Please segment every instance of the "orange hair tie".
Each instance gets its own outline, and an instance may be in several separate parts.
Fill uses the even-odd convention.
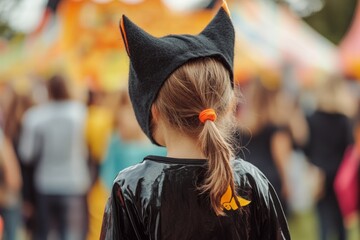
[[[206,109],[202,111],[199,115],[199,119],[202,123],[206,123],[204,122],[208,120],[212,121],[215,121],[217,116],[214,109],[208,108],[210,109]]]

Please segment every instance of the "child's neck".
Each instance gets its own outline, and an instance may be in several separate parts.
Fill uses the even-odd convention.
[[[184,134],[171,132],[172,133],[165,137],[166,146],[167,150],[167,157],[178,158],[201,159],[205,158],[201,151],[197,140],[190,137]]]

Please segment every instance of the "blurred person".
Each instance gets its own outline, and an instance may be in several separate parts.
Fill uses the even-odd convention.
[[[105,153],[108,145],[109,138],[111,134],[113,123],[114,114],[110,110],[110,106],[106,106],[104,103],[105,93],[97,91],[89,90],[88,93],[87,108],[86,131],[86,138],[89,151],[89,156],[91,167],[91,172],[92,182],[96,182],[100,164],[104,158]]]
[[[139,163],[146,155],[156,155],[165,156],[166,152],[164,148],[157,147],[150,142],[142,131],[136,120],[128,94],[124,89],[119,94],[116,106],[114,109],[115,118],[113,124],[112,132],[108,144],[105,157],[99,166],[99,178],[96,184],[96,191],[90,193],[96,201],[89,203],[90,212],[97,213],[90,224],[88,239],[99,239],[103,214],[106,203],[112,187],[113,182],[119,172],[120,171],[132,165]]]
[[[88,92],[88,98],[87,107],[88,111],[86,123],[86,138],[89,151],[89,158],[90,164],[92,185],[87,197],[89,212],[89,230],[87,235],[87,239],[91,240],[99,239],[103,210],[105,204],[103,198],[109,194],[105,189],[99,177],[99,170],[103,162],[109,142],[113,127],[113,122],[114,114],[110,110],[110,106],[106,106],[104,103],[104,93],[90,90]]]
[[[354,191],[355,193],[350,195],[352,196],[355,195],[355,202],[350,201],[345,203],[351,206],[345,206],[351,210],[355,209],[355,215],[358,215],[353,217],[352,210],[350,217],[346,220],[352,220],[357,218],[358,223],[358,234],[360,234],[360,94],[357,100],[357,111],[354,117],[353,126],[354,145],[347,149],[347,154],[354,154],[351,157],[355,158],[353,164],[349,164],[349,167],[356,168],[356,170],[350,169],[355,176],[355,184],[351,185],[350,181],[348,181],[349,185],[343,186],[349,189],[349,191]],[[343,174],[346,176],[348,180],[349,171]],[[340,197],[338,193],[338,201],[340,202]],[[345,211],[344,207],[342,207],[343,212]],[[344,162],[346,159],[344,157]]]
[[[24,164],[20,159],[19,147],[20,137],[22,129],[22,119],[25,112],[27,110],[32,106],[32,100],[28,92],[19,92],[14,88],[10,84],[7,89],[7,103],[5,107],[5,116],[4,131],[7,138],[10,142],[15,152],[16,158],[20,165],[22,180],[23,184],[22,191],[22,216],[25,224],[26,230],[30,235],[35,225],[34,212],[35,197],[34,182],[33,183],[34,166],[31,164]],[[19,208],[21,207],[19,204]]]
[[[288,197],[289,208],[292,214],[300,216],[310,210],[321,194],[324,182],[324,175],[322,171],[313,164],[309,162],[304,153],[304,148],[307,142],[309,134],[309,129],[305,115],[302,106],[300,105],[299,96],[296,94],[289,92],[282,91],[283,97],[280,107],[286,115],[283,118],[285,122],[283,124],[288,128],[292,144],[292,149],[287,177],[289,182],[289,187],[291,190]]]
[[[0,239],[4,239],[3,238],[4,224],[2,216],[0,214]]]
[[[117,174],[122,170],[135,164],[139,163],[139,159],[143,159],[146,155],[153,155],[166,156],[166,149],[157,146],[151,143],[144,133],[142,131],[138,123],[137,123],[128,92],[124,90],[120,92],[119,101],[116,112],[115,126],[109,143],[106,156],[103,164],[100,169],[100,173],[108,191],[110,191],[114,180]]]
[[[49,233],[55,234],[61,239],[84,239],[87,231],[87,211],[86,196],[90,183],[89,169],[87,163],[88,158],[85,140],[85,133],[86,107],[79,102],[71,100],[65,80],[60,75],[56,75],[48,80],[47,85],[50,102],[41,104],[28,110],[24,116],[22,136],[20,142],[20,152],[22,161],[28,163],[32,161],[36,161],[35,175],[35,186],[37,193],[36,204],[36,217],[37,221],[34,239],[49,239]]]
[[[316,231],[315,222],[316,224],[316,217],[314,217],[314,206],[322,192],[324,181],[324,175],[322,171],[308,160],[303,151],[304,146],[307,142],[309,131],[303,104],[304,99],[300,99],[300,96],[304,97],[302,92],[292,92],[283,87],[281,93],[283,96],[279,106],[286,115],[283,124],[289,131],[291,139],[291,153],[288,161],[287,176],[288,187],[290,190],[286,198],[288,206],[289,225],[292,232],[295,233],[297,239],[313,239]],[[292,79],[285,79],[286,82]]]
[[[262,77],[252,81],[245,91],[245,97],[247,104],[238,113],[238,122],[240,130],[237,134],[237,145],[242,146],[237,155],[245,160],[250,162],[260,169],[269,180],[277,192],[285,211],[287,210],[287,198],[290,190],[287,178],[289,165],[289,161],[292,150],[292,141],[284,115],[286,112],[280,110],[285,110],[279,106],[280,96],[278,83],[272,83],[272,87],[266,82],[268,77]]]
[[[356,118],[354,130],[355,146],[358,153],[360,153],[360,100],[359,98],[358,106],[358,110]],[[360,190],[358,187],[357,192],[357,201],[358,221],[358,229],[360,235]],[[357,186],[360,187],[360,165],[359,163],[357,172],[358,178]],[[360,159],[359,160],[360,162]]]
[[[3,130],[4,129],[5,123],[5,112],[9,103],[9,95],[11,94],[9,90],[9,83],[4,81],[0,81],[0,126]]]
[[[334,184],[334,188],[342,215],[346,226],[351,228],[352,223],[356,218],[357,213],[358,209],[358,194],[360,186],[358,180],[359,171],[360,163],[360,149],[359,136],[360,131],[359,124],[360,116],[355,113],[352,120],[353,126],[352,131],[354,139],[354,143],[347,147],[345,153],[335,177]],[[356,106],[358,104],[352,104]]]
[[[21,214],[20,212],[22,179],[18,159],[17,161],[16,155],[10,140],[4,135],[0,127],[0,215],[3,219],[4,223],[4,239],[11,240],[15,240],[19,238],[19,232],[21,225]]]
[[[359,100],[358,108],[358,112],[356,120],[355,129],[355,140],[357,152],[360,153],[360,102]],[[358,232],[360,235],[360,190],[358,187],[357,192],[357,202],[358,220]],[[360,164],[359,164],[357,172],[358,178],[357,186],[360,187]],[[359,160],[360,162],[360,159]]]
[[[323,192],[317,204],[317,209],[319,220],[319,236],[321,240],[333,239],[332,236],[335,235],[337,239],[341,240],[346,239],[346,233],[342,216],[340,210],[339,205],[334,192],[334,180],[344,155],[346,149],[352,142],[351,125],[348,117],[343,114],[345,107],[342,101],[345,93],[346,95],[346,90],[342,79],[336,77],[332,77],[320,84],[316,92],[317,102],[317,107],[314,113],[308,119],[310,133],[306,149],[306,153],[310,161],[322,170],[325,175],[325,182]]]
[[[19,156],[18,150],[19,144],[19,140],[22,127],[22,119],[25,112],[27,110],[33,105],[31,99],[27,93],[18,93],[14,88],[9,88],[10,93],[8,94],[9,100],[8,106],[6,106],[5,115],[4,133],[9,139],[14,147],[17,156]]]
[[[137,121],[144,132],[153,143],[167,148],[167,157],[154,155],[145,157],[142,162],[121,171],[113,184],[112,193],[105,211],[101,239],[290,239],[287,224],[275,192],[268,180],[258,169],[251,164],[233,157],[230,136],[232,132],[229,128],[233,125],[233,109],[235,99],[233,85],[233,64],[235,32],[225,2],[212,21],[199,35],[170,35],[160,38],[153,37],[130,21],[126,16],[122,17],[120,28],[130,61],[129,90],[130,97]]]
[[[284,118],[285,120],[290,132],[292,141],[293,149],[300,150],[298,149],[303,149],[306,144],[309,133],[308,125],[306,120],[306,116],[300,104],[299,99],[294,99],[287,95],[283,99],[284,111],[288,117]]]

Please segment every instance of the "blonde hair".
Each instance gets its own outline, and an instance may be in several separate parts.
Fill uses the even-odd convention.
[[[204,183],[199,188],[202,193],[208,193],[210,197],[210,201],[214,211],[218,215],[224,215],[223,209],[220,202],[222,196],[226,191],[229,186],[234,194],[235,190],[234,178],[230,163],[233,153],[231,146],[232,114],[234,99],[234,92],[232,88],[228,70],[218,61],[212,58],[201,58],[189,62],[183,65],[175,71],[171,75],[164,84],[159,93],[154,103],[155,107],[163,118],[167,120],[169,124],[177,129],[181,132],[198,140],[199,146],[203,154],[208,159],[208,167]],[[217,121],[206,121],[202,124],[199,119],[199,113],[208,108],[213,108],[217,115]]]
[[[317,104],[317,108],[322,111],[332,113],[341,113],[347,115],[352,115],[347,113],[356,111],[352,108],[354,105],[352,101],[351,94],[348,90],[345,83],[346,80],[341,78],[342,77],[334,75],[319,83],[316,89]]]
[[[276,119],[279,115],[278,106],[277,107],[276,102],[279,92],[279,88],[270,88],[264,83],[267,80],[263,78],[257,78],[252,81],[248,87],[247,92],[247,98],[248,102],[244,116],[242,116],[242,123],[248,127],[252,134],[256,134],[264,128],[268,124],[276,124]]]

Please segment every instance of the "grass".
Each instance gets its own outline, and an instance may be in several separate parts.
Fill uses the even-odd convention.
[[[288,218],[289,227],[291,232],[292,240],[318,240],[318,224],[315,211],[313,210],[306,211],[308,212],[294,214]],[[360,224],[358,219],[354,218],[346,224],[348,235],[348,240],[360,240]]]

